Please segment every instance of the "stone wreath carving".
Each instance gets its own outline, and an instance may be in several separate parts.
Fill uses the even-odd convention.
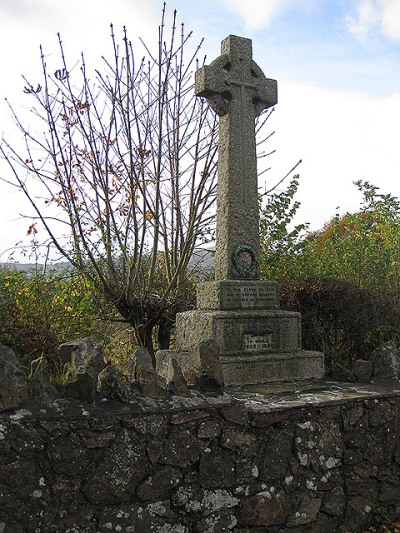
[[[244,278],[248,278],[255,269],[257,264],[257,255],[255,251],[251,246],[247,245],[238,245],[235,249],[232,255],[232,259],[233,265],[237,272]]]

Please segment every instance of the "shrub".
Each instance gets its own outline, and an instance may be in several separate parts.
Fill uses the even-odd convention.
[[[107,309],[85,279],[75,273],[67,270],[59,271],[54,270],[46,271],[33,269],[28,271],[20,270],[14,267],[0,268],[0,342],[13,348],[24,360],[27,365],[34,359],[43,355],[51,358],[60,343],[90,335],[95,335],[101,340],[106,341],[107,332],[103,320],[107,318]]]
[[[325,278],[317,278],[308,280],[300,284],[292,284],[286,283],[282,285],[282,305],[290,310],[302,312],[302,341],[304,349],[321,351],[325,353],[328,367],[332,362],[338,362],[351,369],[356,359],[369,359],[372,351],[378,346],[387,340],[400,339],[400,309],[393,298],[378,296],[369,289],[361,288],[355,284],[344,280]]]

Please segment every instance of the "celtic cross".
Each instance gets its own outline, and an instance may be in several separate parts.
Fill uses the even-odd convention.
[[[219,128],[218,190],[217,201],[217,237],[215,259],[216,280],[239,279],[259,279],[259,227],[257,169],[255,127],[255,119],[265,109],[277,104],[277,81],[266,78],[261,70],[252,58],[252,43],[250,39],[230,35],[221,42],[221,56],[210,64],[199,69],[196,73],[196,95],[207,98],[209,104],[220,117]]]

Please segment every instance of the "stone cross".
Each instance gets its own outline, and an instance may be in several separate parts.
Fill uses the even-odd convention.
[[[221,55],[208,66],[204,66],[196,72],[196,95],[207,98],[209,104],[220,117],[219,132],[218,186],[217,205],[217,235],[215,261],[215,280],[242,279],[259,279],[259,215],[255,126],[255,119],[263,110],[277,104],[277,81],[266,78],[252,58],[252,43],[250,39],[230,35],[221,42]]]

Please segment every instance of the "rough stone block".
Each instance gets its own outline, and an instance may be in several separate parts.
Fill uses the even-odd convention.
[[[126,402],[129,401],[130,395],[126,389],[123,385],[121,379],[121,374],[116,368],[110,365],[105,368],[99,373],[97,387],[97,391],[102,398]]]
[[[98,375],[104,363],[103,352],[102,346],[93,342],[89,337],[83,339],[64,343],[59,346],[59,357],[62,365],[68,365],[71,373],[71,378],[64,388],[64,394],[68,397],[87,402],[93,402],[96,396]]]
[[[0,344],[0,412],[4,410],[15,408],[28,400],[28,394],[26,384],[20,368],[18,360],[14,351],[10,348]]]
[[[225,408],[221,411],[223,418],[228,421],[238,425],[244,426],[248,424],[249,420],[249,413],[247,408],[242,404],[235,404],[237,405],[232,405]]]
[[[164,497],[168,497],[168,493],[174,488],[180,485],[182,481],[182,474],[179,469],[170,467],[163,467],[153,475],[149,477],[141,483],[137,489],[137,494],[140,499],[145,501],[148,500],[155,500]]]
[[[174,494],[172,499],[174,506],[182,510],[187,514],[194,512],[198,514],[201,513],[207,516],[214,512],[223,509],[233,508],[239,504],[239,498],[233,495],[232,492],[227,490],[218,488],[209,490],[199,488],[191,484],[182,484]]]
[[[370,361],[360,359],[355,361],[354,366],[355,373],[357,377],[357,380],[361,382],[366,382],[370,381],[372,372],[372,365]]]
[[[222,509],[199,521],[196,525],[196,531],[199,533],[217,532],[230,531],[238,531],[235,529],[233,529],[237,522],[235,515],[227,510]]]
[[[134,352],[133,357],[130,362],[131,373],[134,374],[136,379],[140,379],[140,373],[144,370],[154,370],[152,359],[150,354],[148,350],[144,348],[137,348]]]
[[[221,486],[221,480],[224,480],[224,486],[234,486],[236,481],[235,474],[235,464],[232,458],[232,454],[225,450],[215,448],[217,449],[208,449],[201,454],[199,465],[199,481],[201,486],[205,488],[216,488]]]
[[[259,476],[260,480],[273,483],[273,480],[284,479],[290,473],[290,462],[293,445],[294,433],[290,431],[284,430],[276,432],[271,431],[270,436],[263,449],[260,457],[259,468]]]
[[[163,378],[166,379],[170,362],[171,359],[175,359],[178,363],[185,380],[188,385],[195,385],[199,377],[199,372],[193,367],[189,352],[185,352],[179,353],[173,350],[160,350],[156,352],[156,373]]]
[[[164,377],[166,383],[167,389],[173,392],[180,394],[188,394],[188,387],[185,379],[181,369],[178,362],[175,358],[171,357],[167,365],[166,370]]]
[[[308,524],[315,521],[321,507],[322,500],[318,498],[313,498],[307,495],[302,500],[295,514],[290,517],[287,523],[288,527],[293,527]]]
[[[80,373],[74,376],[72,380],[67,383],[63,389],[63,393],[66,397],[71,398],[82,401],[91,403],[95,400],[97,389],[97,377],[95,378],[88,373]]]
[[[285,497],[284,495],[267,492],[262,492],[247,499],[241,511],[240,518],[243,525],[260,527],[261,526],[265,526],[279,525],[283,524],[288,515],[288,508]]]
[[[372,352],[371,360],[372,364],[372,379],[389,379],[400,380],[400,353],[392,343],[386,343],[379,347]]]
[[[49,408],[53,406],[53,402],[58,398],[59,398],[60,394],[57,388],[50,378],[50,374],[44,369],[39,369],[38,373],[33,377],[31,381],[29,394],[31,399],[36,403],[42,407]]]
[[[156,361],[155,369],[156,373],[161,376],[164,376],[167,370],[168,365],[171,358],[175,358],[178,357],[178,353],[173,350],[158,350],[155,355],[155,363]]]
[[[170,435],[170,437],[165,441],[164,450],[159,463],[161,463],[182,468],[186,468],[199,460],[201,449],[198,440],[188,431],[176,431]]]
[[[144,445],[142,439],[132,432],[123,431],[118,437],[110,448],[109,453],[97,467],[92,475],[84,486],[83,491],[90,502],[97,504],[108,504],[125,502],[130,500],[136,488],[145,477],[146,467],[146,462],[143,460],[144,456]]]
[[[157,374],[154,368],[151,356],[147,349],[143,348],[137,348],[134,352],[133,357],[129,364],[130,375],[129,380],[132,386],[138,390],[140,395],[152,397],[164,397],[168,395],[165,379],[160,375]]]
[[[78,340],[64,343],[59,346],[59,356],[62,364],[71,364],[73,374],[80,374],[87,373],[91,374],[93,378],[97,378],[99,372],[104,363],[102,346],[93,342],[90,338],[85,338]]]
[[[222,369],[220,361],[218,344],[212,339],[208,339],[201,342],[191,350],[190,355],[192,366],[197,370],[206,375],[210,380],[214,380],[218,386],[223,387],[224,382]]]
[[[343,488],[341,486],[337,486],[331,491],[325,497],[323,505],[322,510],[326,513],[333,516],[341,516],[343,513],[345,508],[346,498]]]
[[[333,363],[330,368],[330,373],[333,379],[337,381],[344,382],[354,382],[358,379],[357,378],[356,374],[342,365],[338,363]]]

